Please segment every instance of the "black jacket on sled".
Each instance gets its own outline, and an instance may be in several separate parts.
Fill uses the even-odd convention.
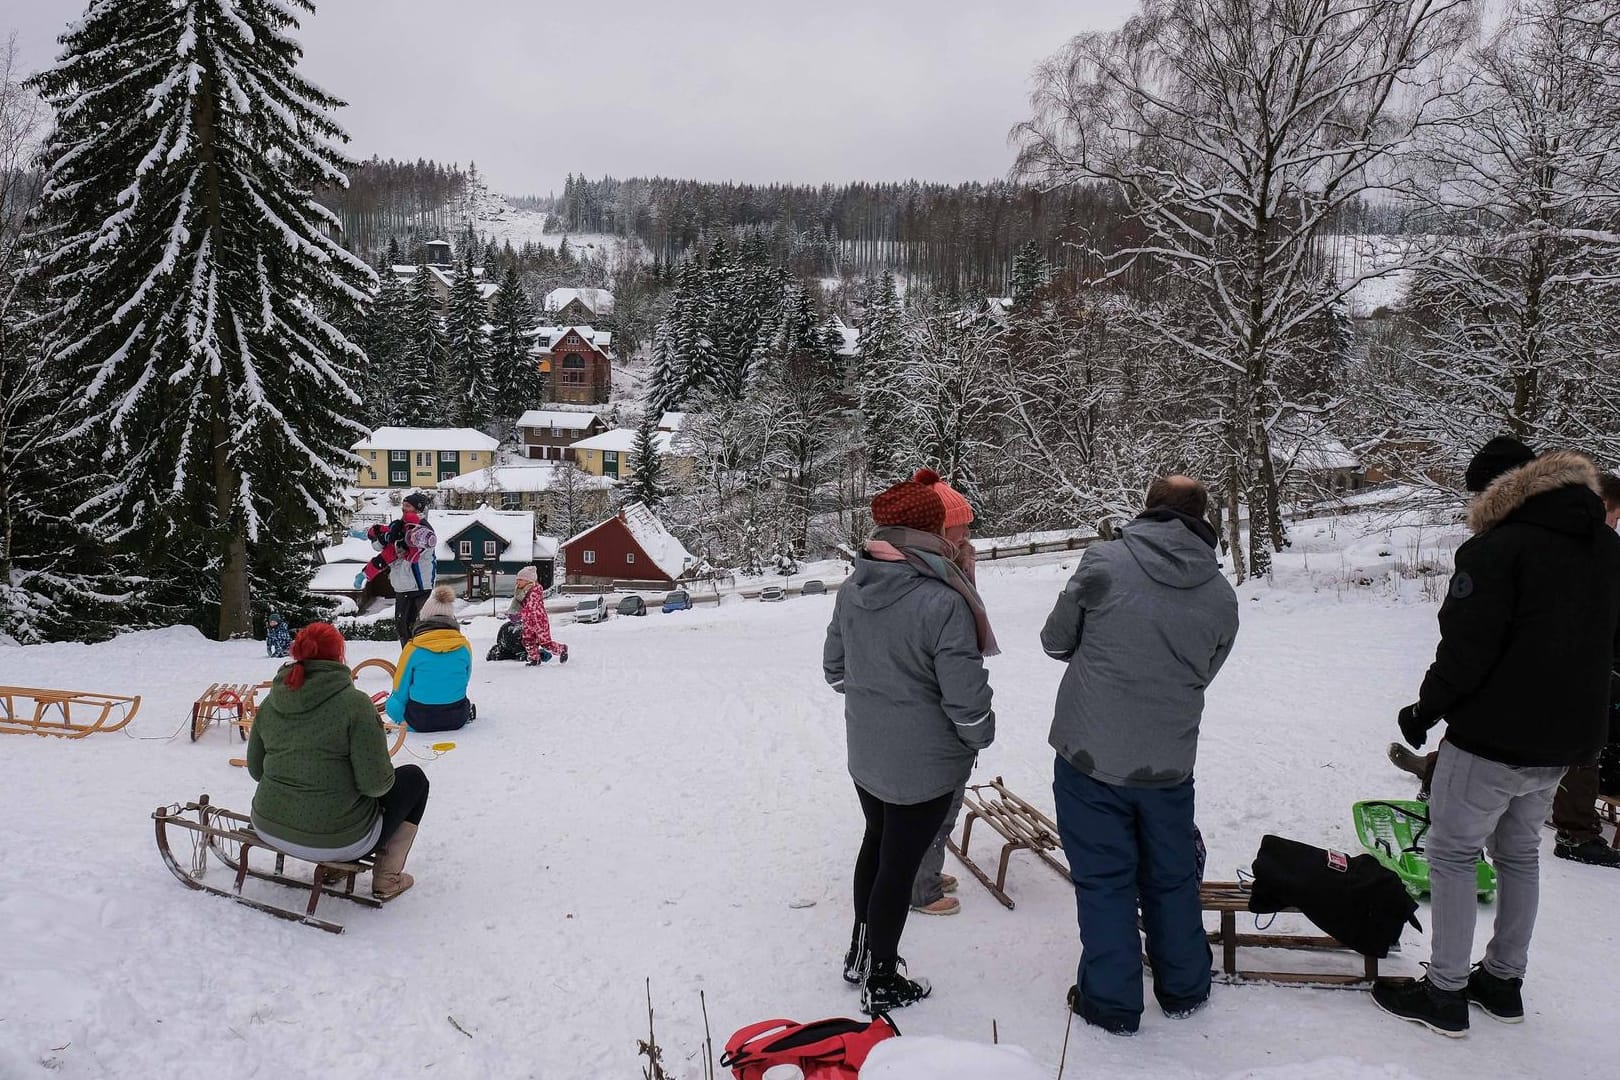
[[[1611,675],[1620,656],[1620,536],[1606,526],[1594,467],[1587,459],[1573,453],[1551,452],[1499,478],[1475,502],[1468,522],[1475,535],[1457,550],[1455,574],[1439,615],[1441,641],[1420,693],[1419,712],[1427,720],[1445,719],[1448,739],[1464,751],[1512,766],[1564,766],[1594,763],[1608,733]]]

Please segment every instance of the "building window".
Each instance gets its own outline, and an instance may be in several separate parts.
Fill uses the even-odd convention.
[[[603,475],[616,478],[620,475],[619,470],[619,456],[618,452],[608,451],[603,451]]]
[[[575,371],[565,371],[563,374],[563,382],[566,384],[579,384],[584,381],[582,373]]]
[[[374,468],[368,468],[367,470],[370,481],[375,482],[379,478]]]
[[[404,463],[409,463],[409,456],[407,451],[401,450],[395,450],[390,452],[391,462]]]
[[[596,558],[595,550],[587,550],[583,552],[583,561],[585,565],[594,565]]]
[[[495,541],[489,540],[484,541],[484,557],[487,559],[494,559],[497,554],[497,545]]]
[[[417,452],[415,462],[417,467],[424,468],[430,467],[431,463],[431,452]]]
[[[471,557],[472,549],[472,541],[468,540],[461,540],[458,544],[458,553],[460,558],[466,559]]]
[[[440,462],[450,462],[455,463],[458,459],[458,454],[454,451],[443,451],[438,453]]]
[[[625,558],[626,565],[633,565],[635,562],[635,553],[631,552],[627,552]]]
[[[502,510],[520,510],[522,507],[522,497],[520,493],[504,492],[500,498]]]
[[[390,469],[390,483],[393,485],[406,485],[409,481],[409,475],[408,470],[400,469],[398,470]]]
[[[581,354],[571,353],[564,356],[562,365],[564,369],[583,369],[586,365],[585,359]]]

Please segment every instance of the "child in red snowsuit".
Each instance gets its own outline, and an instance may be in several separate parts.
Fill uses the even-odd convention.
[[[421,517],[415,507],[408,503],[402,507],[402,517],[385,526],[381,524],[372,525],[366,532],[365,538],[381,548],[378,553],[366,564],[361,573],[365,583],[390,569],[391,565],[402,557],[414,563],[425,549],[416,542],[423,532]]]
[[[568,661],[568,647],[552,639],[548,613],[545,607],[544,590],[537,587],[537,572],[534,567],[525,567],[518,575],[516,585],[516,601],[520,606],[518,617],[522,632],[523,645],[530,665],[538,664],[556,654],[562,664]]]

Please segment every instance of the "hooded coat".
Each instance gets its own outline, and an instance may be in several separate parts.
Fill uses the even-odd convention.
[[[974,617],[967,600],[949,585],[907,563],[861,558],[856,560],[853,573],[839,589],[824,648],[824,677],[844,698],[849,771],[856,784],[872,795],[891,804],[913,805],[950,793],[966,783],[978,751],[990,745],[996,732],[992,693],[979,649]]]
[[[385,707],[386,714],[397,723],[407,723],[411,730],[420,732],[454,730],[464,725],[468,717],[467,692],[470,680],[472,656],[470,645],[453,618],[427,618],[419,622],[397,665],[394,687]]]
[[[1447,721],[1447,739],[1469,753],[1515,767],[1593,764],[1607,736],[1611,674],[1620,658],[1620,536],[1605,525],[1596,471],[1588,459],[1568,452],[1551,452],[1498,478],[1473,504],[1468,522],[1475,535],[1457,550],[1453,578],[1439,614],[1441,641],[1421,689],[1418,708],[1422,718]]]
[[[1235,590],[1222,574],[1211,543],[1194,528],[1208,524],[1167,512],[1122,525],[1118,540],[1090,547],[1053,608],[1040,637],[1047,654],[1068,664],[1059,689],[1049,741],[1058,754],[1091,779],[1118,786],[1154,788],[1178,786],[1193,775],[1205,691],[1227,659],[1240,623]]]
[[[306,660],[304,683],[296,690],[287,689],[284,679],[289,666],[278,672],[269,695],[259,707],[251,731],[247,751],[247,771],[258,784],[252,803],[252,820],[273,837],[310,849],[340,849],[364,839],[380,815],[379,798],[391,789],[395,777],[381,723],[369,696],[354,686],[349,668],[338,661]]]

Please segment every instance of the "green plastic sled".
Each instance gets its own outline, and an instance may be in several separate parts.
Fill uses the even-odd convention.
[[[1424,855],[1423,838],[1429,827],[1428,805],[1419,801],[1391,799],[1362,801],[1354,804],[1352,812],[1358,836],[1364,848],[1380,862],[1398,875],[1413,898],[1422,898],[1430,893],[1430,867]],[[1497,887],[1495,869],[1481,857],[1476,866],[1476,891],[1481,901],[1490,902],[1494,897]]]

